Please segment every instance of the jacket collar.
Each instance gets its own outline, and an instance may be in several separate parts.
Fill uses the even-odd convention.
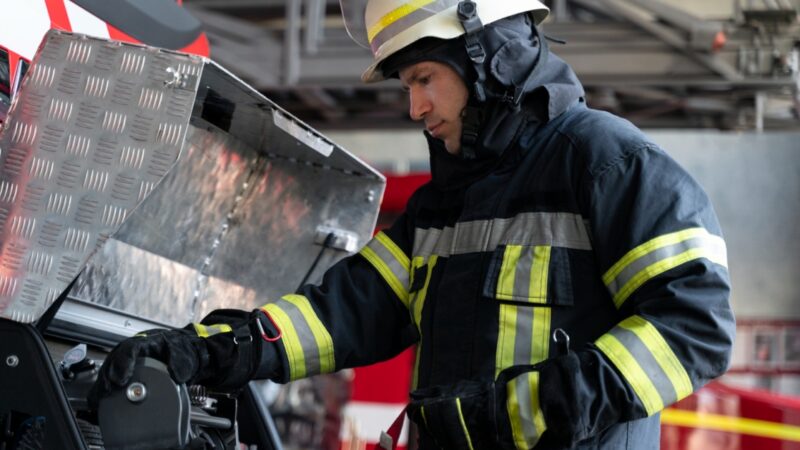
[[[501,163],[508,150],[518,143],[520,135],[526,130],[549,122],[558,117],[583,98],[584,90],[576,75],[567,63],[555,55],[551,54],[546,61],[546,65],[536,72],[534,79],[529,80],[528,85],[534,88],[525,96],[518,110],[512,111],[499,101],[489,106],[487,114],[490,120],[486,120],[481,131],[484,139],[478,144],[485,147],[480,153],[482,157],[470,160],[449,154],[446,150],[442,141],[431,137],[426,131],[425,135],[428,143],[433,184],[443,190],[450,190],[464,187],[485,176]]]

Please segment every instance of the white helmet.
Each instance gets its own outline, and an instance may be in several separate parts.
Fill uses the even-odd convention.
[[[380,81],[385,78],[378,67],[385,59],[423,38],[430,37],[445,39],[453,39],[466,33],[464,27],[459,19],[457,11],[460,0],[340,0],[341,7],[347,31],[354,40],[362,46],[370,48],[375,60],[362,75],[362,80],[367,83]],[[548,16],[549,10],[542,2],[535,0],[473,0],[477,8],[477,16],[482,24],[486,25],[510,16],[526,12],[531,14],[537,26]]]

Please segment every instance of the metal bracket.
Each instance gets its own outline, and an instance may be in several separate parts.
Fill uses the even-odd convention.
[[[358,237],[357,233],[350,231],[323,225],[316,228],[314,243],[316,244],[323,245],[330,234],[333,234],[333,238],[328,246],[335,249],[344,251],[349,253],[353,253],[358,250]]]
[[[328,158],[333,153],[334,145],[328,142],[319,135],[297,123],[277,110],[273,110],[273,118],[274,124],[279,128],[304,144],[315,151]]]

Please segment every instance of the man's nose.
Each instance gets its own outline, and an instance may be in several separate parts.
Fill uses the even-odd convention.
[[[412,88],[409,92],[409,104],[410,102],[409,114],[410,118],[415,121],[419,121],[425,118],[425,115],[429,113],[431,108],[431,103],[424,94]]]

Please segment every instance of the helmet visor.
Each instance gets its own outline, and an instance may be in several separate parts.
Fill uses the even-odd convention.
[[[370,48],[365,18],[366,7],[368,0],[340,0],[340,6],[346,31],[353,41],[365,48]]]

